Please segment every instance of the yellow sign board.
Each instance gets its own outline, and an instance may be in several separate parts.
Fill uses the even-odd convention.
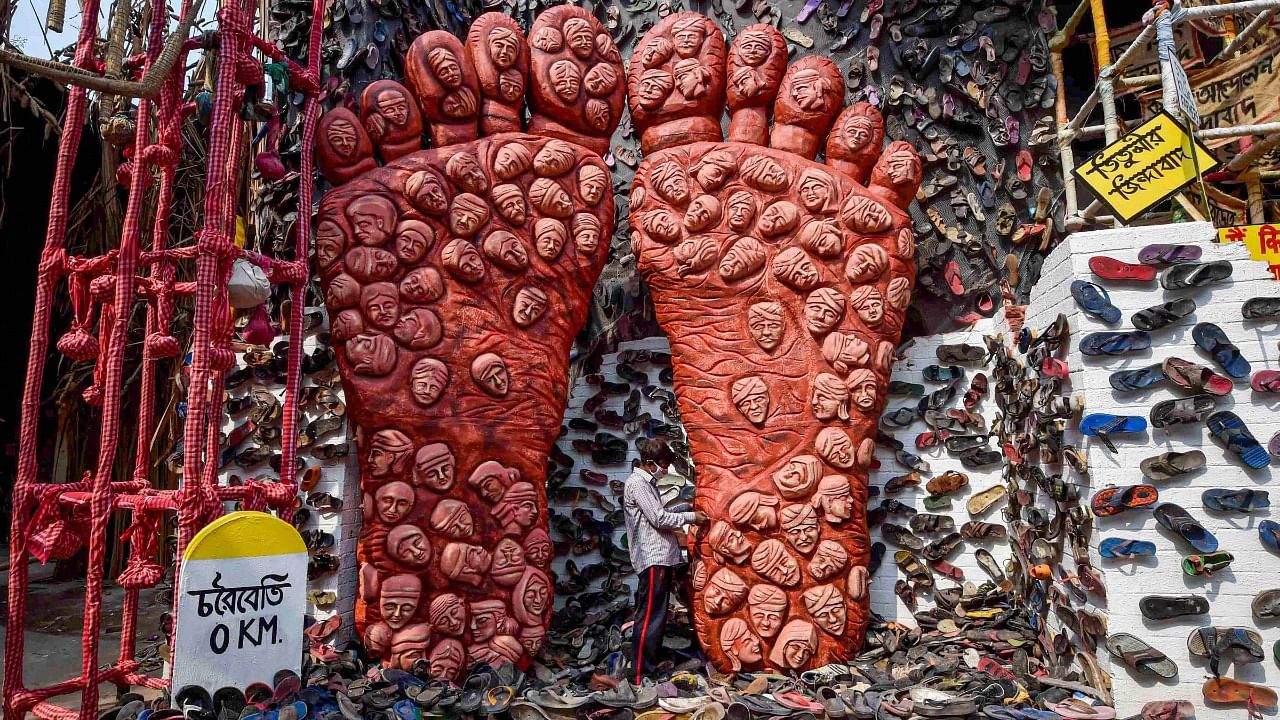
[[[1162,112],[1102,150],[1074,170],[1076,177],[1090,187],[1101,202],[1117,217],[1127,222],[1174,194],[1197,179],[1197,173],[1207,173],[1218,165],[1218,161],[1183,129],[1172,116]]]
[[[1218,229],[1218,242],[1243,242],[1249,251],[1251,259],[1255,260],[1264,261],[1270,264],[1280,264],[1280,224],[1255,224],[1251,225],[1240,225]]]

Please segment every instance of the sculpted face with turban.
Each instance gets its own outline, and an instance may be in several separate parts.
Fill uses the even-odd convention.
[[[786,535],[788,541],[796,550],[805,555],[811,554],[817,545],[820,530],[816,514],[812,506],[808,504],[793,504],[784,507],[780,513],[781,525]]]
[[[837,542],[833,540],[824,540],[819,543],[813,559],[809,565],[809,573],[814,579],[822,581],[835,576],[846,567],[848,560],[847,551]]]
[[[440,501],[430,515],[429,524],[433,530],[452,538],[462,538],[471,536],[474,532],[474,522],[469,509],[466,504],[458,500],[446,498]]]
[[[817,457],[810,455],[801,455],[793,458],[771,476],[782,497],[792,499],[804,497],[810,494],[818,480],[821,472],[821,464]]]
[[[406,472],[413,449],[413,445],[408,436],[398,430],[386,429],[374,433],[370,442],[370,448],[365,469],[372,478],[383,478],[400,475]]]
[[[747,323],[750,334],[758,345],[767,352],[773,351],[781,342],[784,330],[784,318],[782,306],[779,302],[760,302],[752,305],[748,308]]]
[[[763,424],[767,418],[770,408],[770,400],[767,386],[760,377],[752,375],[741,378],[735,381],[731,388],[731,400],[741,413],[752,423],[758,426]]]
[[[730,618],[721,626],[719,644],[721,649],[730,660],[731,668],[734,672],[741,670],[744,665],[750,665],[763,659],[761,644],[759,638],[751,633],[747,623],[739,618]]]
[[[840,377],[829,373],[821,373],[814,379],[810,403],[811,409],[815,417],[820,420],[827,420],[836,419],[849,420],[849,397],[845,383]]]
[[[850,519],[852,512],[852,498],[850,485],[848,480],[845,476],[837,475],[830,475],[824,477],[820,482],[816,493],[813,499],[814,506],[822,511],[824,519],[833,524],[838,524]]]
[[[843,598],[838,590],[832,585],[821,585],[806,590],[803,594],[803,599],[808,613],[813,619],[815,624],[824,631],[837,637],[843,635],[846,627],[847,617],[847,609]]]
[[[782,542],[775,539],[765,541],[758,545],[752,555],[751,566],[757,573],[777,584],[786,587],[793,587],[800,582],[800,570],[795,558],[791,556]]]
[[[435,630],[444,635],[458,637],[462,635],[466,627],[467,616],[465,603],[458,595],[451,593],[445,593],[435,598],[430,604],[428,611],[428,619]]]
[[[413,525],[401,524],[391,529],[387,536],[386,544],[388,555],[401,564],[415,569],[425,567],[430,563],[433,553],[429,541],[421,529]]]
[[[708,536],[708,540],[714,552],[724,559],[737,564],[745,563],[751,552],[751,545],[740,532],[724,521],[716,521],[712,526]]]
[[[836,468],[847,469],[853,466],[855,457],[852,442],[848,435],[838,428],[824,428],[818,435],[815,441],[815,448],[820,456],[829,464]]]
[[[407,483],[400,481],[393,481],[379,488],[375,494],[375,506],[379,518],[388,525],[394,525],[398,524],[412,511],[415,501],[413,490]]]
[[[712,575],[703,593],[703,601],[704,607],[709,614],[714,616],[726,614],[738,606],[747,594],[748,589],[741,577],[726,568],[722,568]]]
[[[806,301],[804,313],[807,327],[812,334],[820,336],[834,329],[844,315],[844,296],[838,291],[832,288],[820,288],[810,293]]]
[[[538,514],[538,494],[532,484],[525,482],[517,482],[507,489],[500,500],[490,512],[502,526],[505,533],[512,534],[519,534],[521,530],[532,525]]]
[[[817,635],[813,625],[808,622],[800,620],[792,620],[782,629],[769,657],[769,661],[778,668],[801,669],[811,659],[817,648]]]
[[[480,587],[484,582],[483,576],[487,571],[491,562],[491,557],[488,551],[481,547],[460,542],[452,542],[447,544],[441,554],[440,564],[445,575],[451,579],[469,584],[475,587]]]
[[[787,594],[776,586],[760,584],[753,587],[748,596],[748,615],[755,630],[761,637],[772,638],[780,631],[788,606]]]
[[[770,495],[752,491],[748,491],[739,495],[730,503],[729,510],[730,518],[735,524],[763,532],[771,530],[778,527],[777,509],[779,502],[777,498]]]

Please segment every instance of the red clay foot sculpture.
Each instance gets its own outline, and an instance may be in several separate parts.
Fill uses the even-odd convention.
[[[357,624],[368,647],[388,665],[408,670],[421,659],[434,675],[454,680],[476,661],[524,663],[543,643],[552,607],[545,492],[546,461],[565,408],[569,346],[587,317],[589,296],[605,260],[615,217],[610,177],[600,157],[618,120],[626,87],[619,53],[598,20],[579,8],[559,5],[539,16],[527,41],[515,22],[495,12],[476,19],[465,46],[445,32],[425,32],[406,54],[408,89],[392,81],[377,81],[364,90],[359,115],[340,108],[326,114],[320,123],[319,158],[324,175],[338,187],[324,198],[318,216],[315,252],[347,400],[356,424],[364,501]],[[528,133],[519,124],[526,91],[532,115]],[[420,150],[424,127],[433,149]]]
[[[867,574],[870,546],[865,520],[867,470],[893,354],[914,283],[914,242],[906,209],[921,179],[920,160],[905,142],[884,143],[880,113],[866,103],[843,108],[844,84],[835,64],[824,57],[806,56],[786,68],[786,44],[775,28],[760,24],[745,28],[727,52],[721,29],[703,15],[682,13],[667,17],[642,38],[631,61],[628,80],[631,111],[646,155],[630,195],[633,245],[673,350],[676,391],[698,471],[697,507],[713,520],[692,543],[695,622],[703,646],[720,670],[771,668],[794,671],[849,659],[860,649],[868,621]],[[722,140],[720,115],[726,104],[731,114],[728,143]],[[813,160],[823,150],[826,164]]]

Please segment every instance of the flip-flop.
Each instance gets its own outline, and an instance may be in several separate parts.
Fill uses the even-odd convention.
[[[1182,507],[1172,503],[1162,503],[1154,509],[1154,515],[1158,523],[1164,528],[1181,536],[1199,553],[1212,553],[1218,549],[1218,540],[1198,521],[1193,517]]]
[[[1280,523],[1272,520],[1262,520],[1258,526],[1258,531],[1260,540],[1265,546],[1274,551],[1280,552]]]
[[[1215,552],[1217,553],[1199,554],[1185,556],[1182,561],[1182,569],[1188,576],[1210,575],[1227,567],[1234,560],[1234,556],[1227,552]]]
[[[949,364],[980,361],[984,359],[987,353],[984,348],[966,344],[939,345],[936,350],[936,355],[939,361]]]
[[[1194,657],[1210,657],[1217,656],[1223,659],[1229,659],[1237,663],[1255,663],[1263,660],[1262,637],[1257,631],[1250,628],[1232,627],[1203,626],[1195,629],[1189,635],[1187,641],[1188,652]],[[1212,649],[1208,645],[1209,641],[1213,643]]]
[[[1152,331],[1166,327],[1191,314],[1197,310],[1197,304],[1190,298],[1181,298],[1158,305],[1152,306],[1134,313],[1131,317],[1131,322],[1136,329],[1147,331]]]
[[[1210,355],[1213,359],[1227,374],[1236,379],[1247,378],[1252,370],[1250,364],[1242,355],[1239,348],[1232,343],[1220,327],[1212,323],[1199,323],[1193,328],[1192,337],[1198,347]]]
[[[1248,319],[1266,319],[1280,317],[1280,297],[1262,297],[1248,299],[1242,306],[1241,310],[1243,318]]]
[[[1099,546],[1099,553],[1103,558],[1114,559],[1143,557],[1154,556],[1156,552],[1156,545],[1149,541],[1110,537],[1102,540]]]
[[[1113,324],[1119,322],[1122,316],[1121,311],[1110,302],[1109,296],[1105,289],[1095,284],[1081,280],[1072,281],[1070,288],[1071,294],[1083,311],[1107,324]]]
[[[1268,492],[1264,490],[1242,489],[1235,490],[1216,488],[1203,491],[1202,496],[1202,503],[1207,509],[1223,512],[1249,512],[1270,507]]]
[[[1163,271],[1160,278],[1160,285],[1167,290],[1175,290],[1190,287],[1200,287],[1223,280],[1231,276],[1233,267],[1229,261],[1216,261],[1207,263],[1186,263],[1174,265]]]
[[[1245,464],[1254,469],[1266,467],[1270,462],[1270,456],[1266,449],[1262,447],[1241,419],[1235,414],[1229,411],[1220,411],[1207,418],[1206,426],[1214,437],[1224,444],[1228,450],[1238,455]]]
[[[1139,605],[1140,612],[1144,617],[1154,620],[1162,620],[1191,615],[1207,614],[1211,606],[1204,597],[1191,595],[1181,596],[1166,596],[1152,595],[1141,598]]]
[[[930,365],[923,369],[923,376],[926,381],[934,383],[942,383],[962,379],[965,373],[963,368],[955,365],[944,366]]]
[[[1113,720],[1116,716],[1116,711],[1111,707],[1103,705],[1095,705],[1078,697],[1069,697],[1050,706],[1051,710],[1067,720]]]
[[[1109,436],[1119,433],[1141,433],[1147,429],[1147,420],[1140,416],[1122,416],[1105,413],[1093,413],[1080,418],[1079,429],[1082,434],[1096,436],[1113,452],[1118,452]]]
[[[1122,392],[1141,390],[1148,388],[1166,379],[1161,364],[1154,364],[1141,368],[1118,371],[1111,374],[1108,379],[1111,387],[1116,390]]]
[[[1190,397],[1173,399],[1160,402],[1153,406],[1150,412],[1150,420],[1153,427],[1162,428],[1180,424],[1197,424],[1201,422],[1216,409],[1216,397],[1208,394],[1200,394]]]
[[[1164,654],[1143,640],[1131,634],[1121,632],[1109,636],[1104,644],[1111,654],[1133,670],[1152,674],[1166,678],[1172,678],[1178,673],[1177,665]]]
[[[1113,486],[1101,489],[1094,494],[1091,500],[1091,507],[1095,515],[1099,517],[1106,517],[1118,514],[1126,510],[1150,506],[1157,502],[1159,498],[1157,489],[1150,485],[1133,485],[1124,487]]]
[[[1216,677],[1206,681],[1201,688],[1206,702],[1224,704],[1248,704],[1250,717],[1259,717],[1258,708],[1274,708],[1277,704],[1277,691],[1265,686],[1252,684],[1231,678]]]
[[[998,502],[1006,497],[1007,491],[1003,484],[998,484],[974,494],[966,501],[966,508],[969,513],[974,516],[982,515]]]
[[[1096,275],[1105,280],[1121,281],[1125,280],[1147,282],[1153,280],[1157,274],[1155,268],[1148,265],[1131,263],[1105,256],[1092,256],[1088,262],[1089,269]]]
[[[1148,265],[1156,265],[1191,262],[1198,261],[1202,254],[1202,248],[1195,245],[1165,244],[1152,244],[1140,249],[1138,257],[1140,263]]]
[[[1230,379],[1214,372],[1209,368],[1175,357],[1169,357],[1161,364],[1161,368],[1166,378],[1176,385],[1187,389],[1205,392],[1212,395],[1223,396],[1230,394],[1234,389],[1234,384]]]
[[[1266,589],[1259,592],[1255,597],[1251,604],[1251,609],[1254,616],[1260,619],[1268,619],[1280,617],[1280,589]]]
[[[1185,452],[1172,451],[1144,459],[1140,464],[1140,469],[1143,475],[1149,479],[1156,481],[1166,481],[1178,476],[1192,472],[1205,466],[1206,458],[1202,451],[1194,450]]]
[[[1274,370],[1259,370],[1252,375],[1250,382],[1250,388],[1257,392],[1268,393],[1280,393],[1280,371]]]
[[[1081,339],[1079,346],[1080,353],[1090,356],[1111,355],[1121,355],[1146,350],[1151,347],[1150,336],[1144,331],[1132,331],[1130,332],[1099,332],[1090,334]]]

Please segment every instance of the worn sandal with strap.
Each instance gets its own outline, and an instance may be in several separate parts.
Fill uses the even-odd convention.
[[[1162,371],[1167,379],[1177,386],[1190,390],[1199,391],[1218,396],[1224,396],[1230,394],[1234,388],[1233,382],[1228,378],[1218,374],[1206,367],[1175,357],[1165,359],[1161,366]]]
[[[1222,512],[1239,512],[1246,513],[1270,507],[1269,496],[1266,490],[1213,488],[1202,491],[1202,503],[1206,509]]]
[[[1171,399],[1160,402],[1153,406],[1150,412],[1150,419],[1152,427],[1163,428],[1181,424],[1197,424],[1201,422],[1216,409],[1217,402],[1215,396],[1207,394],[1200,394],[1191,397]]]
[[[1249,377],[1251,370],[1251,365],[1242,355],[1239,347],[1232,343],[1223,330],[1217,324],[1203,322],[1198,324],[1193,328],[1192,337],[1197,346],[1206,353],[1232,378],[1241,379]]]
[[[1226,568],[1234,560],[1234,556],[1227,552],[1217,552],[1204,554],[1190,555],[1183,558],[1182,567],[1184,573],[1190,576],[1207,576]]]
[[[1212,435],[1225,445],[1228,450],[1238,455],[1245,464],[1254,469],[1266,467],[1270,462],[1270,454],[1261,445],[1238,416],[1230,411],[1221,411],[1210,416],[1206,421],[1206,426]]]
[[[1178,672],[1177,665],[1164,654],[1143,640],[1131,634],[1121,632],[1109,636],[1105,643],[1107,650],[1131,669],[1167,678],[1173,678]]]
[[[1172,503],[1163,503],[1156,507],[1153,513],[1158,523],[1166,529],[1179,535],[1199,553],[1212,553],[1218,549],[1218,540],[1204,526],[1182,507]]]
[[[1099,332],[1090,334],[1081,339],[1079,349],[1082,354],[1092,356],[1108,355],[1113,356],[1128,354],[1148,350],[1151,346],[1150,336],[1144,331],[1132,331],[1130,332]]]
[[[1168,452],[1142,460],[1140,464],[1140,470],[1145,477],[1154,481],[1166,481],[1179,476],[1193,472],[1205,466],[1206,460],[1204,453],[1198,450],[1183,452]]]
[[[1174,290],[1192,287],[1201,287],[1227,279],[1232,275],[1233,265],[1227,261],[1216,261],[1207,263],[1186,263],[1174,265],[1163,272],[1160,277],[1160,285],[1167,290]]]
[[[1091,507],[1095,515],[1101,517],[1113,516],[1126,510],[1149,506],[1157,502],[1159,497],[1157,489],[1150,485],[1134,485],[1125,487],[1118,487],[1114,486],[1101,489],[1092,496]]]
[[[1196,311],[1198,305],[1190,298],[1180,298],[1175,300],[1158,305],[1152,306],[1136,312],[1131,317],[1131,322],[1136,329],[1147,331],[1154,331],[1171,325]]]

